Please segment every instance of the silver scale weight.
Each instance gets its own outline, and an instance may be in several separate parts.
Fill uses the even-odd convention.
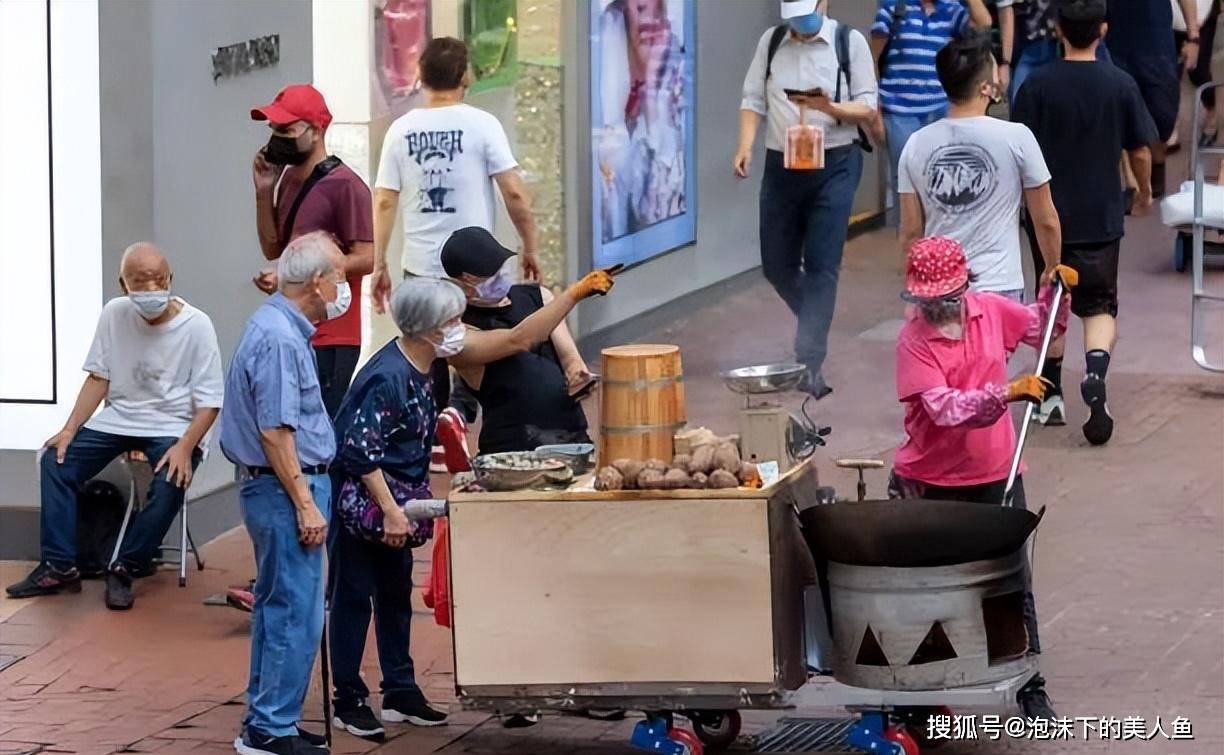
[[[813,400],[810,395],[805,399],[798,414],[793,413],[776,401],[767,397],[797,390],[807,377],[807,368],[802,364],[786,363],[745,367],[724,372],[720,375],[728,389],[745,397],[745,404],[739,413],[739,429],[742,458],[759,462],[777,461],[781,472],[811,456],[817,447],[824,445],[824,438],[832,428],[819,426],[808,413],[808,403]]]

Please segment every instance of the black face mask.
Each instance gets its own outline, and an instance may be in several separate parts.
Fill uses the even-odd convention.
[[[274,165],[282,165],[295,166],[303,164],[310,155],[311,149],[302,150],[298,147],[298,138],[273,134],[270,138],[264,151],[264,157],[267,162]]]

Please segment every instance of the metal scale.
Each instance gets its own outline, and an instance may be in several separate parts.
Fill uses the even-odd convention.
[[[797,390],[807,376],[807,368],[800,364],[786,363],[745,367],[721,373],[721,377],[729,390],[745,397],[745,404],[739,413],[739,429],[741,454],[744,459],[762,462],[777,461],[780,471],[784,471],[812,455],[817,447],[824,445],[824,437],[832,431],[830,427],[820,427],[806,411],[811,397],[805,399],[798,415],[768,397]]]

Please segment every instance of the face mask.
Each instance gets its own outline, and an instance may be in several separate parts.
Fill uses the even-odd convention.
[[[813,35],[819,33],[823,25],[824,15],[818,11],[805,16],[801,16],[790,19],[788,22],[792,30],[797,33],[803,35]]]
[[[343,316],[349,309],[351,302],[351,291],[347,280],[337,284],[337,297],[335,301],[331,302],[325,302],[326,315],[326,319],[331,320]]]
[[[285,165],[294,166],[303,164],[311,153],[311,149],[302,150],[298,145],[298,138],[274,134],[270,138],[265,149],[264,157],[267,162],[273,165]]]
[[[147,320],[153,320],[161,316],[166,310],[170,302],[171,291],[167,290],[157,290],[155,291],[148,291],[128,292],[128,298],[137,308],[141,316]]]
[[[466,333],[466,328],[461,322],[443,330],[443,341],[439,344],[433,344],[436,357],[443,359],[449,358],[459,354],[463,349]]]
[[[511,275],[502,270],[489,279],[475,287],[475,295],[469,299],[469,303],[476,306],[491,307],[499,305],[509,292],[513,284]]]

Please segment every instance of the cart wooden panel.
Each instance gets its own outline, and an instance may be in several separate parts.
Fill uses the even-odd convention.
[[[457,494],[450,501],[451,573],[457,687],[462,698],[611,694],[622,700],[640,695],[656,698],[719,691],[766,695],[797,688],[805,681],[802,587],[814,582],[814,571],[791,504],[813,495],[817,485],[815,467],[803,463],[767,490],[692,491],[540,492]]]

